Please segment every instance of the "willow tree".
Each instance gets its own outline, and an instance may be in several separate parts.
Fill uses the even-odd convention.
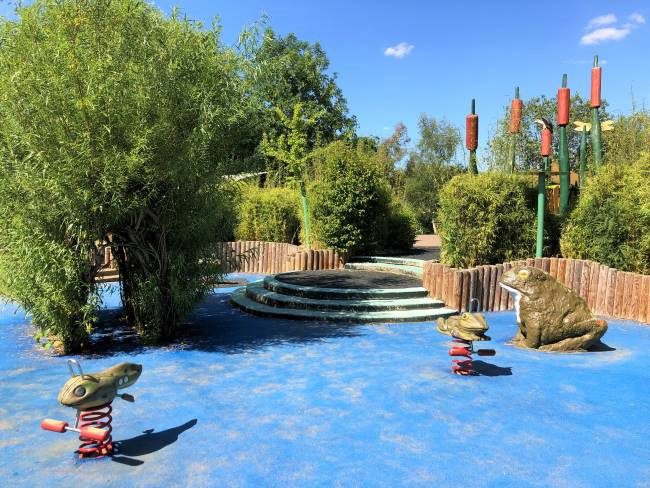
[[[41,334],[58,337],[68,352],[81,349],[95,319],[98,300],[94,279],[97,268],[93,258],[103,244],[111,247],[119,266],[123,304],[130,324],[153,342],[173,337],[186,314],[211,287],[218,265],[212,257],[212,245],[222,233],[221,210],[227,204],[218,189],[233,157],[233,129],[241,115],[240,75],[237,56],[220,44],[218,27],[208,31],[174,13],[168,18],[148,3],[137,0],[36,0],[30,6],[18,8],[15,20],[0,19],[0,215],[0,288],[30,313]]]

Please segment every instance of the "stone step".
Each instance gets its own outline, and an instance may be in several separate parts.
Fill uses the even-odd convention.
[[[386,263],[353,262],[347,262],[344,269],[351,269],[369,271],[382,271],[413,276],[421,278],[423,274],[423,269],[418,266],[403,265]]]
[[[404,310],[441,308],[445,305],[442,301],[432,299],[428,297],[416,298],[348,299],[316,299],[278,293],[266,289],[262,281],[251,283],[246,287],[246,296],[256,302],[279,308],[305,309],[329,311],[373,311]]]
[[[418,259],[412,258],[390,257],[386,256],[355,256],[350,258],[349,262],[356,263],[362,262],[369,263],[378,263],[398,265],[419,267],[421,268],[424,266],[425,260]]]
[[[334,300],[373,299],[397,299],[420,298],[426,297],[428,293],[427,289],[422,287],[394,288],[373,288],[369,289],[347,288],[331,288],[299,285],[283,282],[278,280],[273,276],[268,276],[263,281],[265,288],[269,290],[280,294],[319,299]]]
[[[284,308],[278,308],[257,302],[248,297],[246,293],[246,287],[242,287],[235,290],[231,296],[231,301],[245,311],[253,314],[285,318],[322,321],[391,323],[404,322],[432,321],[440,317],[448,317],[457,313],[457,311],[446,307],[406,310],[364,311],[330,311]]]

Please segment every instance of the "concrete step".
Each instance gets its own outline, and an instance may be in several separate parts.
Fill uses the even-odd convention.
[[[355,256],[350,258],[349,262],[356,263],[362,262],[369,263],[379,263],[397,265],[420,267],[421,268],[424,266],[425,260],[418,259],[412,258],[390,257],[386,256]]]
[[[456,310],[444,307],[407,310],[361,311],[331,311],[283,308],[279,308],[256,302],[247,296],[245,286],[235,290],[231,296],[231,301],[244,310],[253,314],[285,318],[322,321],[391,323],[404,322],[433,321],[440,317],[446,317],[456,314]]]
[[[346,288],[331,288],[299,285],[287,283],[278,280],[273,276],[268,276],[263,281],[265,288],[271,291],[282,294],[316,299],[333,300],[372,299],[397,299],[422,298],[428,296],[428,291],[422,287],[396,288],[380,288],[368,289]]]
[[[265,288],[262,281],[247,284],[246,291],[246,296],[256,302],[278,308],[306,309],[328,311],[379,311],[400,310],[429,309],[445,307],[441,300],[435,300],[428,297],[412,298],[352,299],[321,299],[309,298],[273,292]]]
[[[383,263],[355,262],[347,262],[344,269],[351,269],[369,271],[382,271],[413,276],[421,278],[423,274],[423,270],[422,267],[417,266]]]

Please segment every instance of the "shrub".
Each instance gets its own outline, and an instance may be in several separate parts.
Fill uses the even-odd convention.
[[[286,188],[269,188],[265,189],[251,188],[245,192],[242,203],[239,207],[239,222],[236,229],[236,238],[242,240],[250,240],[280,242],[297,243],[300,229],[299,207],[300,203],[298,190]]]
[[[187,312],[212,287],[211,278],[218,271],[212,258],[214,241],[220,240],[223,229],[217,217],[228,204],[219,190],[233,158],[234,132],[242,111],[238,57],[219,43],[218,30],[205,30],[175,14],[170,19],[149,4],[138,0],[86,1],[61,0],[36,0],[27,7],[18,7],[16,20],[0,18],[0,286],[30,313],[41,333],[58,335],[68,353],[80,349],[93,321],[96,244],[108,240],[120,269],[122,297],[128,322],[152,342],[173,337]]]
[[[650,154],[646,154],[632,165],[608,164],[601,167],[596,174],[587,180],[577,205],[569,217],[561,238],[561,250],[565,257],[593,260],[622,270],[648,274],[650,270]]]
[[[404,189],[404,199],[413,210],[420,228],[425,232],[432,230],[432,221],[436,220],[439,206],[439,194],[443,186],[456,175],[462,172],[461,168],[453,165],[439,164],[415,163],[407,172]]]
[[[389,189],[374,158],[376,153],[360,145],[355,148],[344,142],[338,141],[313,152],[312,157],[316,173],[316,179],[309,189],[310,204],[313,217],[313,227],[316,240],[324,246],[343,252],[358,253],[367,253],[376,250],[380,245],[376,229],[381,217],[387,214],[390,206],[390,196]]]
[[[415,242],[417,223],[417,219],[413,211],[396,199],[392,198],[387,213],[380,218],[377,227],[377,234],[376,241],[380,249],[388,254],[396,252],[410,250]]]
[[[532,209],[530,180],[521,176],[496,173],[485,173],[478,175],[465,174],[456,176],[444,186],[440,194],[440,205],[439,216],[442,247],[441,262],[456,267],[469,267],[481,264],[494,264],[530,256],[534,253],[536,232],[535,227],[536,215]]]

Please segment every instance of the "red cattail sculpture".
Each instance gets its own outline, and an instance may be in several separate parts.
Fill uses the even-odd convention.
[[[466,148],[470,151],[469,166],[469,173],[478,174],[478,171],[476,157],[476,150],[478,146],[478,116],[475,112],[475,100],[472,98],[471,107],[471,113],[466,118]]]

